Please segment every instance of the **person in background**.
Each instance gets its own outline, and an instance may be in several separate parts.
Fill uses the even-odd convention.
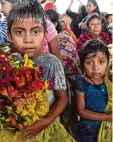
[[[109,53],[107,45],[105,44],[100,40],[96,39],[97,40],[93,39],[86,42],[83,47],[79,54],[80,58],[81,66],[83,74],[83,76],[78,76],[76,80],[75,88],[75,112],[80,116],[80,120],[78,123],[78,137],[80,142],[95,142],[100,141],[98,142],[103,142],[107,141],[112,142],[112,123],[111,125],[112,119],[112,91],[112,85],[109,79],[108,78],[108,73],[107,75],[109,63]],[[100,128],[101,132],[98,132]]]
[[[88,15],[82,20],[83,21],[79,23],[79,28],[83,31],[81,32],[87,31],[87,27],[86,24],[89,17],[93,15],[97,15],[100,16],[100,12],[98,4],[96,0],[88,0],[86,8]]]
[[[71,3],[69,5],[67,11],[66,9],[66,13],[72,20],[70,26],[71,29],[78,39],[81,33],[81,30],[78,26],[78,25],[83,19],[84,18],[88,15],[87,14],[86,7],[83,5],[82,4],[80,0],[80,5],[78,11],[78,13],[74,12],[71,11],[71,7],[73,3],[73,0],[71,0]]]
[[[101,18],[97,15],[94,15],[90,16],[87,20],[87,29],[88,31],[83,33],[83,35],[82,33],[78,40],[77,45],[77,49],[79,52],[82,48],[83,44],[87,41],[91,39],[99,39],[103,41],[104,43],[108,45],[108,44],[112,43],[112,41],[110,37],[107,33],[102,32],[102,25]]]
[[[35,68],[36,67],[42,67],[44,72],[43,76],[41,77],[46,81],[47,81],[52,78],[54,81],[53,86],[50,90],[51,95],[54,95],[55,99],[53,102],[50,98],[49,100],[50,106],[49,104],[50,109],[44,115],[43,111],[44,103],[41,109],[41,107],[37,108],[37,104],[35,108],[34,105],[34,101],[31,101],[32,102],[33,107],[31,111],[35,112],[35,114],[30,117],[28,117],[24,120],[27,121],[28,119],[28,123],[24,123],[23,127],[20,128],[22,129],[16,129],[15,131],[11,131],[11,129],[6,129],[10,127],[10,126],[5,127],[5,129],[3,126],[0,132],[0,141],[3,142],[29,142],[27,141],[32,142],[32,141],[37,142],[37,141],[44,142],[48,142],[53,141],[58,142],[62,141],[67,142],[75,142],[73,139],[66,131],[59,121],[55,119],[61,114],[61,113],[64,109],[67,103],[66,86],[65,77],[63,68],[62,64],[58,58],[53,55],[49,53],[46,54],[42,56],[41,52],[42,52],[41,48],[42,48],[43,43],[47,30],[46,23],[44,15],[43,10],[38,1],[36,0],[22,0],[18,0],[18,2],[14,5],[7,18],[8,26],[8,36],[11,43],[11,47],[12,53],[20,53],[22,56],[27,53],[27,54],[34,63]],[[26,97],[26,101],[24,97],[22,99],[24,100],[24,104],[26,104],[26,109],[29,105],[29,98]],[[35,93],[31,95],[31,94],[32,93],[28,94],[31,100],[35,97]],[[41,114],[38,120],[37,116],[34,120],[34,116],[36,113],[36,117],[38,112],[42,113]],[[45,103],[47,102],[42,99],[41,98],[41,102]],[[20,100],[17,100],[21,102],[21,99],[17,98]],[[16,113],[16,116],[20,114]],[[46,109],[47,105],[45,108]]]
[[[54,3],[57,1],[55,0],[46,0],[43,2],[42,0],[43,4],[42,2],[42,8],[43,6],[44,10],[51,10],[49,9],[57,11],[57,8]]]
[[[57,12],[52,10],[47,10],[46,13],[48,17],[54,25],[55,26],[58,33],[58,37],[59,41],[60,51],[62,60],[61,60],[63,64],[64,68],[64,70],[68,86],[68,92],[67,90],[68,96],[68,104],[66,108],[62,114],[61,113],[60,119],[62,123],[65,127],[67,131],[71,134],[74,139],[76,139],[76,133],[77,115],[75,115],[74,110],[74,101],[73,97],[74,91],[74,83],[77,76],[81,74],[80,65],[79,57],[76,48],[76,44],[74,44],[74,42],[72,38],[66,31],[62,29],[61,22],[60,20],[59,22],[59,16]]]
[[[57,33],[56,29],[55,29],[53,24],[48,20],[46,20],[47,24],[47,30],[48,32],[46,36],[43,44],[43,49],[42,47],[43,54],[48,53],[46,52],[50,52],[59,58],[60,58],[60,52],[59,45],[57,37]],[[1,8],[1,12],[4,13],[5,16],[7,17],[14,4],[18,1],[16,0],[2,0],[1,3],[2,7]],[[6,39],[7,41],[7,20],[5,19],[3,23],[0,24],[2,24],[1,31],[3,33],[5,41]]]
[[[105,21],[102,26],[102,31],[108,33],[109,35],[109,26],[112,22],[113,24],[113,15],[111,14],[107,14],[104,19],[105,19]]]
[[[76,46],[77,43],[77,39],[76,36],[72,31],[66,24],[64,20],[60,20],[60,23],[62,27],[62,29],[66,31],[72,38]]]

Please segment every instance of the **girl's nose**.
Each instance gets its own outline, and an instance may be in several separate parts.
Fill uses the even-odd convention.
[[[99,66],[97,62],[94,62],[93,65],[93,70],[99,70]]]

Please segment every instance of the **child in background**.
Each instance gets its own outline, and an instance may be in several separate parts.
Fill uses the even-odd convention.
[[[53,24],[48,20],[46,20],[47,26],[47,33],[46,35],[43,43],[42,54],[46,54],[44,53],[49,52],[51,53],[59,58],[60,58],[60,51],[57,37],[57,33],[56,29],[55,29]],[[1,6],[1,12],[7,17],[14,4],[18,1],[16,0],[3,0],[1,2],[0,0],[1,4],[2,8]],[[7,20],[5,19],[1,24],[1,28],[0,26],[2,36],[5,42],[7,39]],[[38,3],[38,0],[37,1]],[[42,11],[43,13],[43,10]]]
[[[65,77],[63,69],[62,64],[59,59],[49,53],[48,53],[43,56],[41,56],[41,50],[46,32],[46,23],[43,12],[42,13],[42,8],[39,3],[35,0],[21,0],[23,1],[19,0],[18,1],[13,7],[7,18],[8,24],[8,36],[12,46],[12,52],[18,52],[22,54],[23,56],[26,52],[31,59],[32,59],[35,64],[35,66],[42,67],[44,73],[43,78],[44,80],[48,80],[52,78],[54,81],[53,89],[51,89],[51,94],[49,100],[51,105],[50,110],[45,117],[41,117],[40,120],[38,120],[32,123],[32,125],[24,127],[21,132],[11,133],[11,131],[9,131],[4,128],[0,131],[0,141],[3,142],[54,142],[63,142],[61,141],[68,142],[74,142],[73,138],[66,132],[64,128],[59,121],[55,120],[61,113],[64,109],[67,103],[66,85],[65,81]],[[35,111],[37,110],[32,110]],[[22,134],[21,136],[19,135]]]
[[[112,120],[112,106],[111,99],[112,95],[111,90],[109,90],[111,83],[106,76],[109,64],[109,54],[107,46],[101,41],[99,40],[90,40],[84,44],[82,51],[81,49],[80,54],[80,60],[82,68],[83,74],[83,76],[79,76],[76,80],[76,96],[75,94],[76,100],[75,98],[76,104],[76,110],[78,114],[80,117],[80,121],[78,124],[78,135],[80,142],[96,142],[99,130],[101,123],[107,123],[107,120],[110,124]],[[109,139],[110,141],[108,142],[111,142],[111,138],[110,136],[112,128],[111,126],[108,131],[107,133],[107,128],[103,129],[101,134],[105,135],[104,139]],[[107,110],[108,106],[109,104],[109,110],[108,108]],[[99,136],[99,137],[103,138],[100,136]],[[100,140],[100,141],[104,142],[101,140]]]

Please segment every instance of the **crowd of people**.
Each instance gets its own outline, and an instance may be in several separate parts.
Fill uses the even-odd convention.
[[[86,6],[79,0],[80,5],[77,13],[70,10],[73,3],[73,0],[70,3],[66,11],[63,15],[60,15],[56,6],[55,5],[55,0],[0,0],[1,12],[4,16],[0,22],[0,96],[0,142],[107,142],[105,141],[112,142],[112,77],[108,75],[112,68],[108,62],[112,60],[110,55],[109,48],[113,48],[112,41],[113,37],[112,27],[113,29],[113,15],[108,13],[103,17],[102,17],[96,0],[87,0],[87,4]],[[50,82],[52,87],[49,88],[49,94],[45,101],[42,95],[42,103],[46,103],[47,100],[49,104],[49,109],[45,114],[41,114],[39,118],[34,119],[33,115],[30,121],[27,112],[23,112],[22,114],[18,113],[18,108],[15,108],[16,117],[13,119],[12,108],[5,106],[7,97],[5,91],[3,94],[4,84],[4,79],[6,75],[4,76],[1,70],[7,70],[5,63],[7,60],[3,62],[4,55],[11,57],[12,54],[16,55],[18,52],[23,58],[26,53],[36,69],[40,67],[43,73],[41,79],[45,81]],[[15,106],[19,101],[27,106],[29,101],[25,96],[25,92],[23,92],[23,98],[17,98],[13,100]],[[33,107],[31,113],[38,115],[38,111],[44,110],[44,107]],[[29,120],[30,126],[25,123],[20,125],[20,122],[15,119],[21,116],[22,120],[26,122]],[[15,85],[13,81],[8,87],[7,91],[8,93],[11,84],[14,88],[10,91],[14,92]],[[66,16],[71,19],[70,26],[64,18]],[[3,111],[8,112],[8,116],[5,114],[3,118]],[[36,94],[34,93],[29,99],[33,99]],[[34,106],[34,102],[32,102],[31,106]],[[11,124],[12,118],[14,122]],[[7,126],[5,122],[9,122]],[[26,115],[26,120],[23,119]],[[36,88],[39,84],[37,82]],[[13,61],[17,64],[16,60]],[[27,59],[24,61],[28,62]]]

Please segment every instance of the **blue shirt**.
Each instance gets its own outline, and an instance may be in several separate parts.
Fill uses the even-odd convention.
[[[104,113],[105,111],[106,106],[107,102],[107,89],[105,84],[104,83],[97,85],[92,84],[90,83],[81,76],[78,76],[76,80],[76,90],[80,92],[84,93],[85,97],[85,108],[95,112]],[[91,120],[86,119],[82,118],[80,118],[81,122],[84,124],[90,124],[92,126],[99,126],[101,123],[101,121]]]

